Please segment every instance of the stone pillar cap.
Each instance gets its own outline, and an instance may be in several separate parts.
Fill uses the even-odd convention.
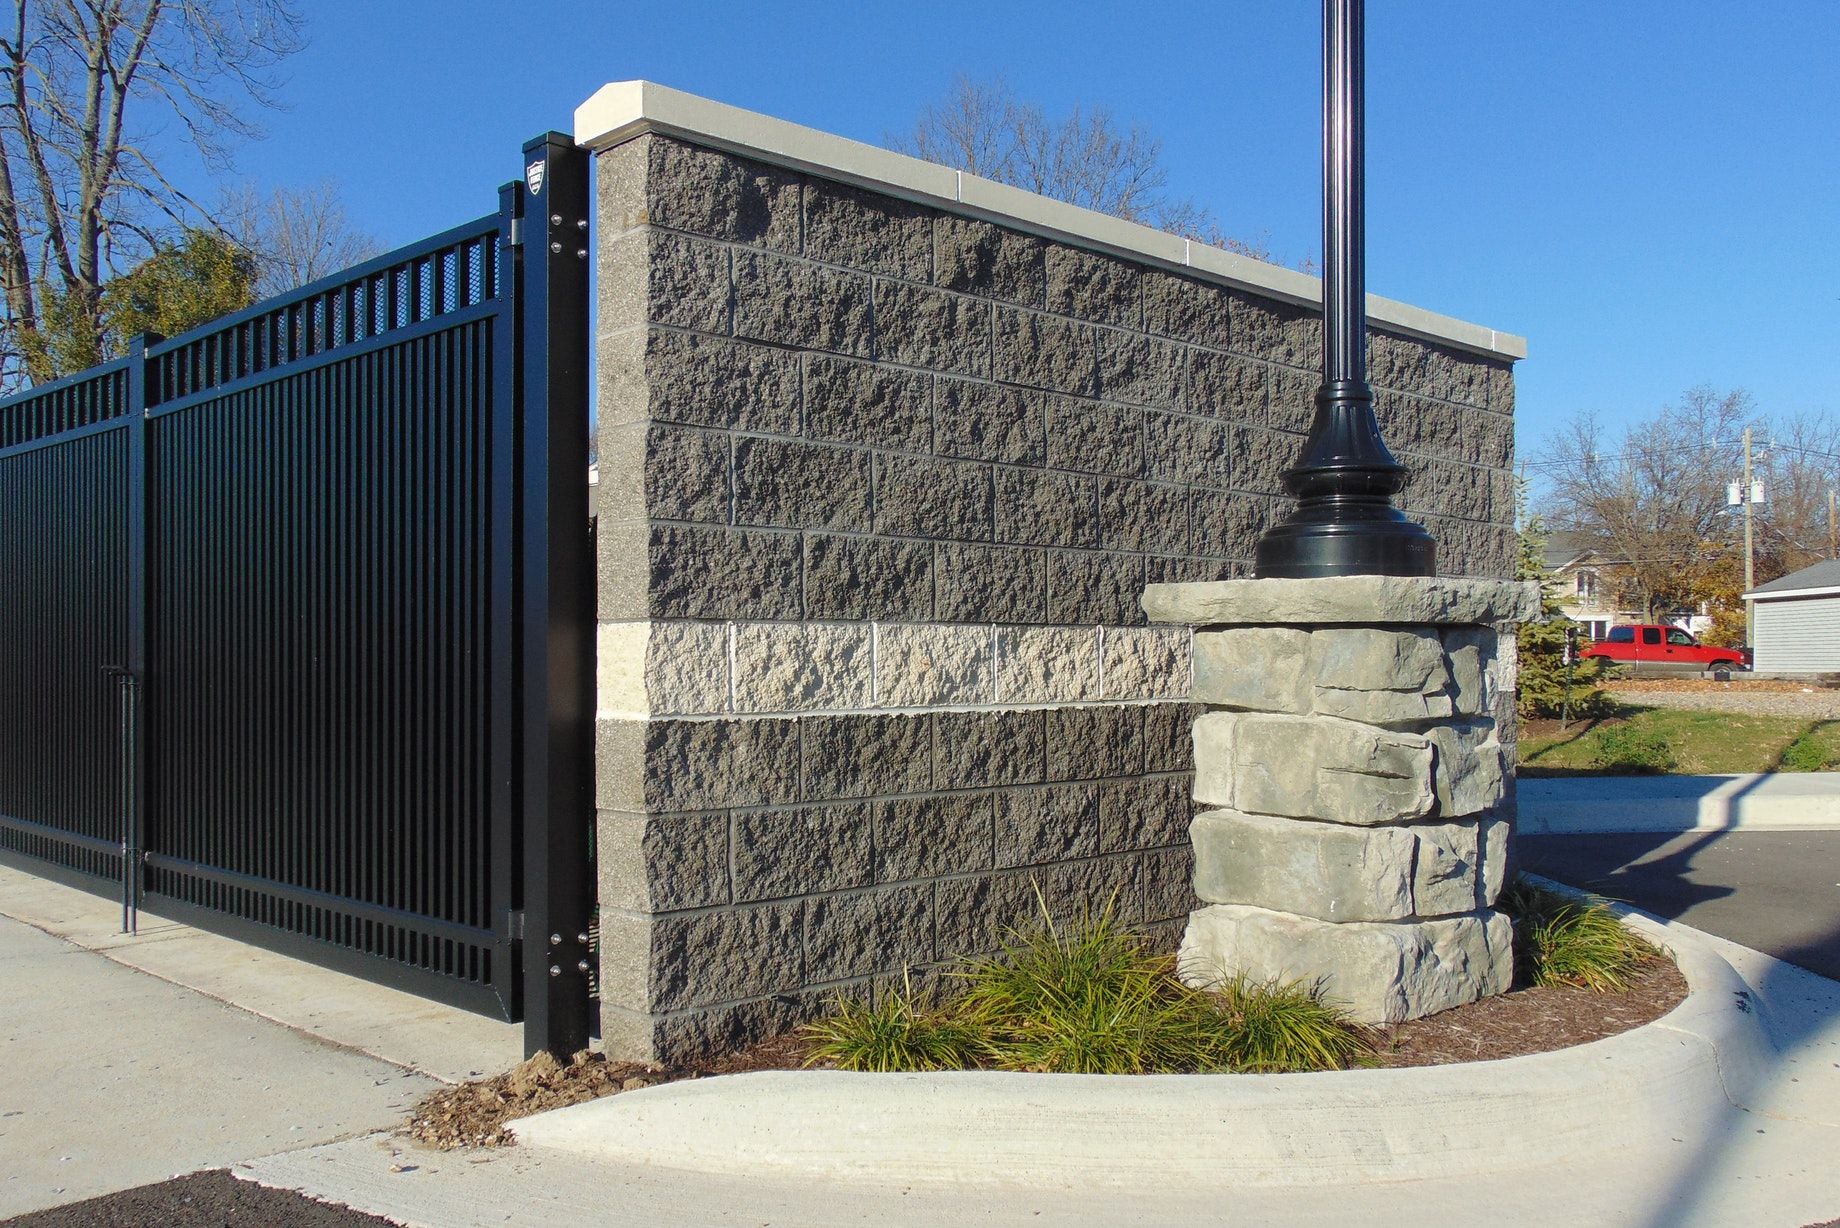
[[[1425,578],[1366,575],[1308,579],[1268,578],[1149,585],[1140,602],[1150,621],[1205,626],[1264,625],[1486,624],[1497,625],[1533,620],[1540,612],[1540,594],[1537,582],[1458,578]]]

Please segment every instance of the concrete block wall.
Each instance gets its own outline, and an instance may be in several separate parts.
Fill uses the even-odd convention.
[[[600,698],[598,786],[603,1028],[612,1054],[672,1060],[752,1039],[806,1018],[838,991],[861,994],[982,949],[1044,904],[1060,917],[1103,902],[1174,943],[1191,906],[1188,631],[1147,625],[1137,602],[1146,583],[1244,575],[1258,534],[1285,510],[1276,475],[1296,457],[1319,376],[1319,317],[1306,308],[1206,279],[657,133],[640,133],[599,152],[597,205]],[[1506,577],[1512,568],[1512,373],[1508,359],[1376,331],[1371,362],[1389,440],[1414,472],[1405,506],[1434,529],[1447,573]]]

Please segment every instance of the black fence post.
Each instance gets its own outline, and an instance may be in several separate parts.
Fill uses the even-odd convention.
[[[588,1044],[590,1033],[590,925],[594,904],[591,864],[595,609],[588,494],[588,155],[565,134],[550,132],[524,145],[526,204],[522,238],[522,616],[524,895],[523,966],[526,1052],[547,1050],[563,1060]]]
[[[147,374],[147,347],[162,339],[155,335],[138,334],[128,342],[127,391],[127,446],[125,588],[127,594],[123,664],[118,678],[121,692],[122,864],[123,932],[135,934],[143,892],[148,769],[146,711],[148,680],[148,538],[149,462]]]

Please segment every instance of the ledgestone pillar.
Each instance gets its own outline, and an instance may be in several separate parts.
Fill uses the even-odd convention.
[[[1195,798],[1203,807],[1190,826],[1199,907],[1189,918],[1180,958],[1183,979],[1200,985],[1236,975],[1313,984],[1365,1023],[1415,1019],[1507,990],[1512,974],[1511,926],[1494,905],[1502,888],[1511,821],[1500,806],[1513,769],[1496,729],[1511,710],[1513,654],[1500,638],[1537,611],[1537,585],[1505,581],[1356,576],[1151,585],[1142,604],[1153,621],[1193,625],[1194,700],[1206,708],[1194,721]]]

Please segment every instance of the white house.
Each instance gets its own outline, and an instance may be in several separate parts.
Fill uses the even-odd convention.
[[[1761,672],[1804,674],[1840,673],[1840,561],[1828,560],[1779,578],[1744,594],[1744,599],[1753,603],[1754,669]]]

